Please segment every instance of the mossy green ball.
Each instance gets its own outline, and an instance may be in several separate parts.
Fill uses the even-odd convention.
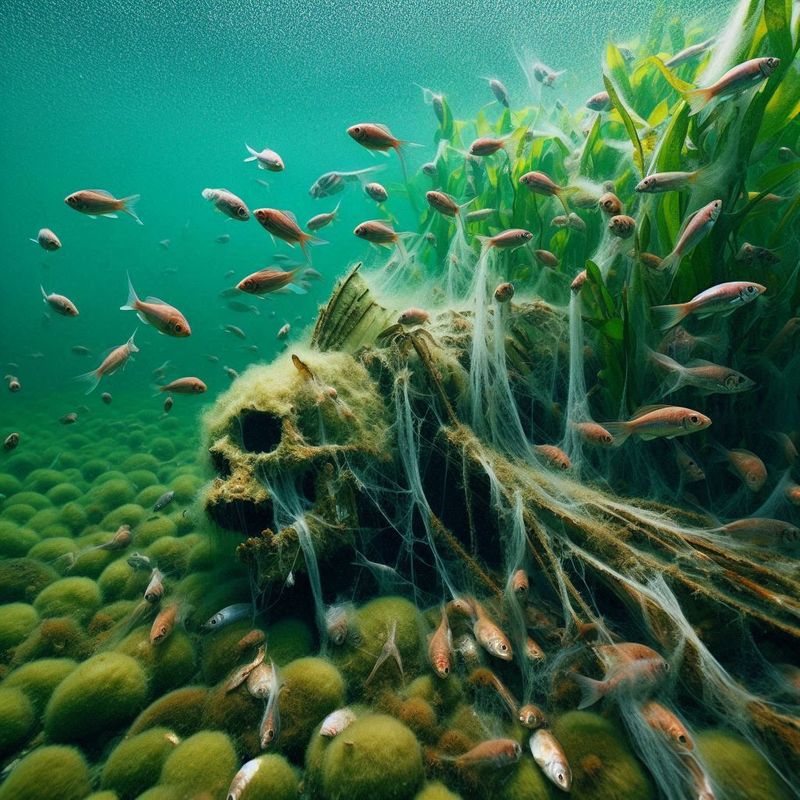
[[[0,651],[4,651],[17,645],[21,642],[35,629],[39,622],[39,613],[30,605],[22,603],[11,603],[0,607]]]
[[[154,485],[157,481],[157,477],[155,473],[147,469],[135,469],[137,470],[128,471],[127,474],[128,479],[134,486],[137,491],[140,491],[145,488]]]
[[[20,688],[0,688],[0,758],[6,757],[20,748],[30,736],[34,728],[36,720],[34,708],[30,700]]]
[[[79,534],[88,526],[88,516],[83,506],[76,502],[68,502],[60,509],[59,522],[68,527],[74,534]]]
[[[321,796],[326,800],[411,800],[420,789],[425,779],[421,747],[410,730],[394,718],[383,715],[368,715],[353,722],[347,729],[346,735],[336,736],[326,750],[321,769]]]
[[[156,516],[144,520],[136,526],[135,535],[135,543],[137,548],[145,548],[150,546],[160,539],[170,537],[175,537],[177,529],[174,523],[169,517],[161,516]]]
[[[21,503],[10,505],[7,502],[0,515],[3,521],[19,525],[23,525],[36,515],[37,511],[33,506]]]
[[[158,782],[164,762],[177,746],[178,740],[174,733],[166,728],[153,728],[143,733],[122,740],[111,753],[102,771],[101,786],[105,789],[113,789],[121,800],[134,800],[143,792]]]
[[[199,731],[202,726],[202,716],[209,690],[203,686],[186,686],[166,694],[153,702],[139,714],[130,727],[127,735],[133,735],[157,726],[166,727],[175,731],[180,737],[190,736]]]
[[[29,473],[26,479],[26,485],[35,491],[40,492],[46,492],[64,481],[62,472],[53,469],[39,468]]]
[[[175,493],[175,500],[180,503],[187,504],[192,502],[203,483],[202,479],[194,475],[188,474],[184,474],[177,477],[171,482],[170,487]]]
[[[160,782],[180,789],[184,796],[191,797],[202,792],[212,797],[223,796],[239,766],[239,762],[231,740],[224,733],[213,731],[203,731],[183,741],[167,758],[162,769]]]
[[[19,478],[23,478],[32,470],[40,466],[41,459],[36,455],[30,452],[19,452],[4,461],[4,470],[14,476]]]
[[[23,691],[31,702],[37,715],[41,715],[53,691],[78,665],[77,661],[69,658],[44,658],[24,664],[7,675],[0,685],[3,688],[17,688]]]
[[[85,622],[95,613],[102,603],[101,593],[95,581],[85,577],[67,577],[57,581],[44,588],[37,596],[33,605],[42,617],[72,616]]]
[[[39,535],[33,530],[27,527],[22,527],[3,521],[0,525],[0,557],[21,557],[26,555],[30,549],[36,545],[40,539]]]
[[[83,493],[78,487],[71,483],[66,482],[55,485],[46,492],[47,498],[55,505],[62,506],[81,497]]]
[[[83,800],[91,791],[91,783],[89,769],[83,756],[76,748],[60,746],[46,746],[35,749],[18,764],[0,787],[0,800],[72,800]]]
[[[414,798],[414,800],[462,800],[461,795],[455,793],[442,783],[435,780],[434,782],[426,783]]]
[[[491,782],[491,775],[486,788],[490,797],[500,800],[551,800],[562,793],[554,787],[534,761],[528,758],[521,758],[514,767],[510,775],[504,777],[502,783],[498,784]],[[528,750],[527,740],[522,746]],[[598,800],[603,795],[597,795]]]
[[[0,473],[0,494],[4,494],[8,497],[20,491],[22,486],[21,480],[5,471]]]
[[[104,652],[90,658],[83,663],[58,686],[47,705],[45,712],[45,731],[50,740],[62,742],[77,742],[91,740],[99,736],[111,735],[120,727],[134,718],[144,706],[148,695],[148,683],[145,671],[138,661],[131,657],[120,653]]]
[[[313,633],[307,624],[299,619],[285,618],[270,625],[267,629],[267,634],[269,646],[269,657],[279,666],[283,666],[291,661],[308,655],[312,652],[313,642]]]
[[[40,532],[51,525],[58,523],[60,516],[60,509],[56,507],[49,507],[37,511],[35,515],[28,520],[27,527],[36,532]]]
[[[50,500],[41,493],[27,490],[24,490],[11,496],[6,499],[5,504],[6,508],[16,505],[24,505],[32,507],[37,511],[52,506]]]
[[[162,571],[171,575],[181,576],[187,571],[191,543],[187,543],[182,539],[170,536],[160,538],[147,548],[147,554],[151,559]]]
[[[792,795],[786,786],[772,769],[764,756],[744,740],[733,734],[719,730],[707,730],[696,737],[697,748],[713,780],[715,786],[726,800],[788,800]]]
[[[175,453],[175,447],[171,439],[164,437],[155,437],[150,441],[149,446],[150,453],[160,462],[166,461],[174,457]]]
[[[90,503],[98,505],[107,512],[132,501],[135,495],[133,487],[127,479],[121,477],[96,481],[88,493],[86,498]]]
[[[0,602],[21,601],[33,600],[47,585],[57,580],[59,576],[54,569],[31,558],[15,558],[0,561]]]
[[[327,714],[344,705],[345,695],[345,683],[341,674],[335,666],[325,659],[312,657],[307,657],[292,661],[281,670],[281,688],[279,696],[279,704],[281,723],[281,747],[291,754],[304,750],[314,728]]]
[[[262,800],[267,797],[271,800],[297,800],[299,793],[299,778],[295,770],[285,758],[276,754],[267,754],[254,759],[257,768],[239,797],[242,800]]]
[[[358,641],[349,642],[342,646],[331,648],[332,657],[345,675],[353,690],[358,690],[370,674],[395,622],[397,623],[396,644],[401,656],[406,678],[419,669],[423,662],[423,627],[421,617],[416,606],[407,599],[399,597],[383,597],[368,602],[357,611],[356,622],[359,633]],[[400,685],[401,680],[397,666],[393,659],[387,659],[369,685],[374,688],[384,685]]]
[[[72,563],[72,559],[63,557],[70,553],[75,555],[80,548],[71,537],[54,537],[42,540],[32,547],[28,553],[28,557],[49,564],[62,574],[66,572]]]
[[[129,634],[114,650],[136,658],[147,672],[152,695],[157,696],[181,686],[189,681],[196,671],[195,663],[196,658],[193,644],[187,634],[177,629],[164,641],[156,645],[151,644],[149,640],[149,630],[145,627],[140,627]]]
[[[147,511],[139,505],[134,503],[126,503],[115,508],[107,513],[101,520],[101,526],[107,530],[114,531],[122,525],[136,526],[146,517]]]
[[[573,800],[595,800],[601,796],[605,800],[652,800],[656,795],[649,778],[632,752],[623,731],[608,720],[595,713],[584,711],[571,711],[557,718],[553,725],[553,733],[563,747],[572,771],[573,779],[571,793]]]
[[[231,624],[220,630],[205,634],[202,640],[201,666],[204,682],[213,686],[242,662],[242,656],[236,646],[237,642],[252,629],[252,624],[248,619]]]
[[[106,461],[102,459],[89,459],[80,466],[81,474],[88,480],[95,480],[110,469],[110,464]]]
[[[122,462],[121,466],[122,470],[128,473],[140,470],[146,470],[154,473],[160,468],[161,464],[160,460],[154,456],[148,453],[136,453],[129,456]]]
[[[150,579],[150,573],[145,570],[135,569],[127,563],[127,557],[121,557],[107,565],[98,578],[97,583],[105,602],[107,603],[123,599],[133,599],[142,597]]]

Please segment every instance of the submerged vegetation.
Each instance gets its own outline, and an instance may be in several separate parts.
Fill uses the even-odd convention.
[[[487,79],[494,101],[471,120],[458,119],[445,94],[423,89],[435,126],[435,157],[414,173],[403,143],[380,124],[358,123],[346,131],[358,145],[402,159],[403,183],[383,187],[378,169],[324,174],[311,187],[316,201],[360,183],[388,219],[365,220],[354,230],[365,257],[342,275],[306,343],[243,373],[203,416],[201,458],[193,452],[195,433],[164,413],[141,411],[133,424],[88,417],[81,431],[26,451],[27,430],[6,443],[0,479],[0,739],[0,798],[229,798],[400,800],[603,798],[607,800],[789,798],[797,791],[800,744],[800,632],[797,327],[800,200],[800,11],[789,0],[742,0],[720,32],[658,14],[640,41],[607,45],[586,107],[571,111],[557,98],[560,73],[520,55],[531,96],[517,103],[498,78]],[[259,208],[252,223],[304,249],[337,212],[314,216],[304,232],[286,212]],[[275,266],[240,280],[241,293],[309,290],[314,270]],[[139,301],[131,288],[130,308],[188,336],[187,321],[170,305]],[[208,188],[203,195],[239,224],[251,213],[232,192]],[[278,153],[247,148],[262,170],[284,170]],[[204,392],[204,382],[186,378],[169,384],[176,393]],[[79,193],[93,208],[130,201]],[[43,229],[38,243],[53,250],[55,235]],[[412,212],[416,230],[399,229]]]

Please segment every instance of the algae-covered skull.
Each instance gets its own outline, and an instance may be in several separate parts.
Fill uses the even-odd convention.
[[[388,421],[383,399],[364,367],[348,353],[309,351],[288,352],[269,365],[251,366],[217,401],[204,420],[206,442],[216,476],[205,494],[205,508],[212,519],[222,528],[259,540],[250,545],[260,550],[259,565],[264,570],[264,549],[281,550],[279,536],[287,537],[286,531],[272,529],[291,525],[292,518],[301,514],[325,524],[325,542],[315,542],[322,553],[337,543],[329,531],[340,531],[343,544],[357,519],[350,467],[387,457]]]

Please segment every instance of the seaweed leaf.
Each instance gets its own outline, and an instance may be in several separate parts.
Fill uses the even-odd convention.
[[[600,311],[606,319],[610,319],[614,315],[615,311],[613,300],[604,282],[598,266],[591,260],[586,260],[585,267],[588,280],[598,301],[598,306]]]
[[[611,80],[604,73],[603,77],[604,83],[613,105],[619,113],[634,148],[633,157],[635,164],[643,177],[644,174],[644,156],[641,143],[638,136],[635,126],[627,109],[622,102]]]
[[[676,76],[664,63],[661,59],[656,56],[652,56],[647,59],[645,63],[653,64],[661,73],[667,82],[677,91],[682,94],[694,88],[692,84],[686,82]]]
[[[791,17],[791,10],[785,0],[764,0],[764,18],[772,49],[772,54],[784,60],[791,59],[793,52],[792,42],[789,24]]]

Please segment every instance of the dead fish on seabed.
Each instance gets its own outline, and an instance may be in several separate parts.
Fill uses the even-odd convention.
[[[533,758],[551,782],[564,791],[569,792],[571,787],[572,775],[564,750],[550,731],[543,729],[539,729],[530,738],[529,745]]]

